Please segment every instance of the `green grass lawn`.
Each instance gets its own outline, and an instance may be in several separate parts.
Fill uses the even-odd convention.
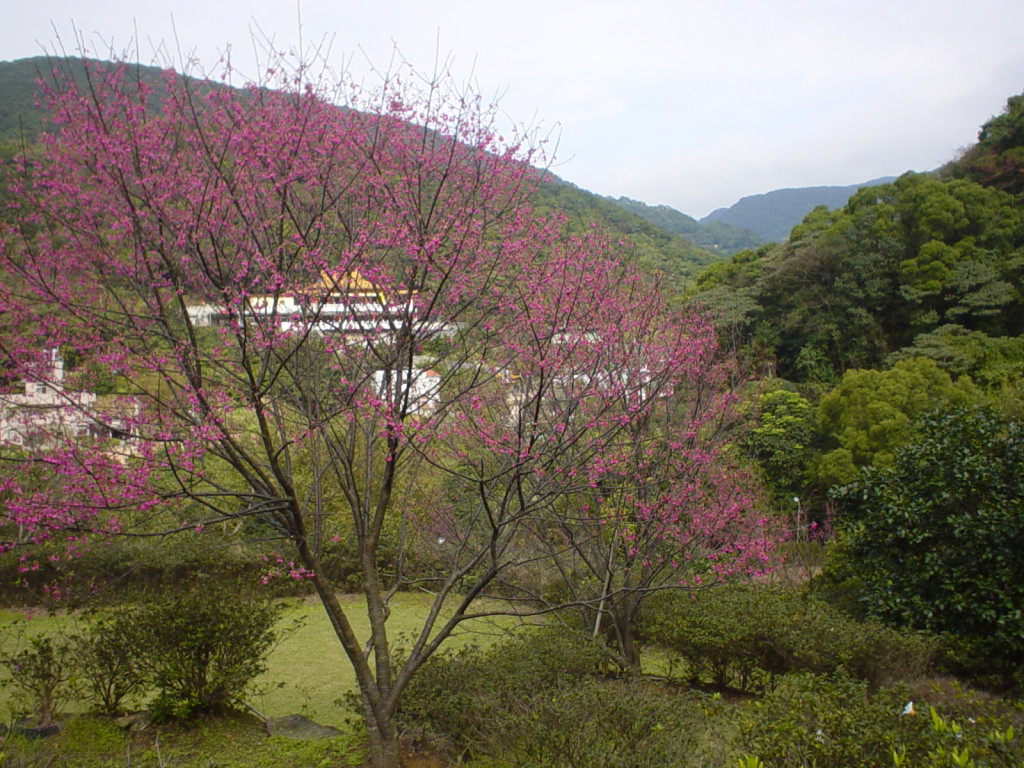
[[[339,702],[345,693],[355,690],[355,679],[350,665],[318,601],[310,598],[289,609],[280,626],[287,628],[297,619],[303,622],[299,629],[284,639],[270,656],[267,672],[258,679],[249,703],[259,712],[269,718],[294,713],[303,714],[321,723],[341,728],[347,713]],[[431,596],[417,593],[401,593],[392,600],[389,630],[393,645],[399,648],[418,632],[428,609]],[[456,647],[469,641],[484,645],[514,625],[513,618],[503,618],[492,621],[475,620],[466,624],[446,643],[446,647]],[[343,607],[348,610],[358,636],[365,642],[369,632],[362,596],[347,595],[342,598]]]
[[[167,725],[130,735],[108,719],[72,716],[87,711],[86,701],[68,701],[63,730],[57,736],[40,741],[0,740],[0,764],[7,768],[41,768],[54,765],[86,768],[145,767],[204,768],[304,768],[308,766],[359,766],[365,763],[362,740],[355,716],[340,703],[346,693],[356,690],[353,672],[319,602],[314,598],[288,600],[279,626],[285,636],[269,656],[267,669],[251,688],[246,701],[259,715],[271,718],[297,713],[342,730],[346,737],[320,742],[305,742],[267,736],[253,717],[204,718],[186,726]],[[0,610],[0,655],[12,652],[30,636],[41,634],[75,633],[79,623],[76,615]],[[397,594],[392,602],[389,629],[395,648],[400,648],[420,629],[432,596],[416,593]],[[514,618],[468,621],[445,645],[455,647],[470,642],[485,646],[519,624]],[[361,595],[345,595],[341,599],[361,640],[370,634]],[[5,668],[0,667],[0,719],[10,723],[15,708]]]
[[[60,733],[50,738],[38,740],[12,739],[0,743],[0,765],[9,768],[281,768],[357,767],[365,765],[365,752],[359,740],[354,738],[339,738],[317,741],[301,741],[267,736],[253,717],[230,716],[217,718],[203,718],[186,726],[171,724],[150,728],[139,734],[130,734],[108,718],[76,717],[67,719]]]
[[[267,671],[256,680],[247,698],[247,703],[260,714],[272,718],[297,712],[326,725],[344,728],[348,711],[340,704],[345,693],[355,690],[355,679],[350,665],[319,602],[314,597],[301,600],[290,600],[280,624],[285,636],[269,657]],[[0,623],[4,628],[0,641],[0,650],[6,653],[12,651],[22,631],[29,635],[47,633],[73,633],[77,626],[77,617],[64,614],[50,615],[0,611]],[[418,593],[401,593],[392,600],[389,627],[393,645],[399,648],[418,631],[427,612],[431,596]],[[516,624],[514,618],[468,621],[446,644],[452,648],[470,641],[484,646]],[[370,634],[361,595],[344,595],[341,603],[348,610],[357,635],[364,641]],[[0,718],[7,722],[12,715],[11,692],[6,684],[6,670],[0,669]],[[85,711],[85,702],[71,701],[66,709],[72,712]]]

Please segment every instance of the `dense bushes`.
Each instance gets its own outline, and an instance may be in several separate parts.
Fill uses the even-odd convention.
[[[766,766],[842,766],[846,768],[874,768],[892,764],[891,751],[896,744],[913,744],[915,758],[922,754],[918,747],[928,726],[924,718],[900,715],[910,699],[902,689],[880,689],[872,693],[865,682],[852,679],[846,675],[822,676],[800,674],[787,677],[753,709],[744,729],[744,738],[748,751],[765,761]]]
[[[1014,728],[1003,718],[987,718],[974,708],[977,719],[970,716],[959,722],[939,714],[934,708],[918,703],[917,710],[902,686],[871,691],[868,684],[841,674],[820,676],[801,674],[788,677],[751,709],[743,727],[744,750],[764,761],[765,768],[788,768],[792,766],[842,766],[846,768],[876,768],[880,766],[921,766],[929,768],[1000,766],[1019,766],[1024,755],[1024,744],[1014,737]]]
[[[264,670],[266,657],[276,642],[280,607],[265,600],[242,597],[237,591],[210,586],[206,589],[165,594],[135,606],[123,606],[113,613],[97,613],[86,618],[82,634],[57,639],[44,636],[23,639],[23,648],[5,659],[14,686],[20,691],[25,712],[44,725],[51,721],[66,698],[72,693],[72,684],[104,714],[119,714],[129,704],[142,703],[147,697],[152,714],[158,719],[187,719],[196,714],[222,712],[238,700],[252,680]]]
[[[76,607],[135,601],[140,593],[166,592],[197,587],[209,582],[237,584],[239,590],[252,590],[261,586],[261,580],[268,572],[268,562],[273,556],[269,549],[257,543],[233,543],[219,530],[167,537],[157,542],[149,538],[115,537],[100,541],[80,541],[75,543],[73,556],[69,556],[67,541],[50,541],[34,547],[29,557],[19,548],[0,553],[0,582],[17,588],[3,590],[0,600],[4,605]],[[280,578],[272,584],[274,595],[281,596],[300,594],[309,589],[306,582]]]
[[[1024,424],[990,411],[975,409],[932,414],[918,421],[912,441],[897,452],[891,468],[862,472],[859,482],[835,492],[843,507],[838,526],[840,544],[829,552],[828,576],[840,589],[855,595],[870,613],[895,624],[950,634],[959,650],[960,672],[1003,675],[1005,685],[1024,684],[1019,671],[1024,663],[1024,523]]]
[[[771,689],[777,675],[794,672],[828,673],[841,669],[874,685],[922,673],[935,651],[935,642],[922,635],[894,630],[875,622],[858,622],[820,601],[793,591],[735,583],[698,592],[666,592],[652,598],[645,606],[640,617],[640,629],[645,638],[679,654],[686,662],[693,679],[707,679],[719,686],[731,686],[749,690]]]
[[[447,651],[426,663],[413,678],[398,711],[405,745],[413,752],[425,749],[424,762],[465,756],[492,768],[688,768],[743,765],[782,768],[801,766],[914,766],[947,768],[952,764],[1019,768],[1024,752],[1010,725],[1020,732],[1024,714],[989,696],[964,695],[953,683],[935,687],[927,680],[891,687],[882,681],[906,662],[906,677],[912,677],[919,659],[907,653],[919,639],[882,630],[883,641],[868,642],[878,625],[841,622],[832,609],[792,592],[738,585],[685,597],[684,610],[702,609],[685,615],[673,596],[651,599],[644,620],[658,626],[649,613],[663,613],[660,623],[725,669],[725,682],[736,685],[739,664],[745,664],[748,688],[772,688],[758,696],[703,693],[677,681],[620,673],[605,648],[587,635],[558,627],[521,628],[494,645]],[[22,666],[32,683],[22,701],[38,713],[33,696],[58,708],[70,668],[97,707],[111,713],[157,701],[156,712],[174,717],[197,713],[199,697],[177,686],[158,691],[150,665],[158,654],[179,679],[191,670],[196,650],[230,643],[230,652],[241,655],[250,637],[258,650],[266,641],[249,620],[250,607],[239,608],[238,595],[178,594],[114,613],[95,614],[78,623],[84,639],[69,653],[55,652],[65,641],[54,633],[51,645],[21,642],[23,663],[31,652],[39,658]],[[834,670],[837,657],[845,662],[839,671],[778,673],[784,666]],[[262,662],[253,656],[240,660],[239,668],[252,670]],[[240,695],[237,691],[209,710],[223,709]],[[966,753],[973,762],[951,763],[955,749],[959,761]],[[264,615],[258,602],[250,608],[257,618]],[[917,714],[904,714],[913,698]],[[929,702],[943,713],[932,718]],[[822,630],[830,620],[835,633]],[[701,671],[710,677],[711,661]]]
[[[524,696],[531,697],[539,691],[558,689],[567,681],[574,681],[595,673],[608,658],[607,651],[582,633],[568,630],[536,629],[485,650],[472,646],[435,655],[418,671],[402,700],[400,715],[402,720],[443,736],[458,750],[472,752],[476,746],[486,743],[495,737],[490,732],[496,719],[509,709],[513,701]]]
[[[1020,727],[1021,715],[1006,707],[991,707],[972,697],[950,703],[948,694],[921,682],[913,690],[905,684],[881,685],[848,673],[856,664],[827,673],[797,672],[777,678],[775,688],[758,698],[709,695],[635,675],[611,676],[599,673],[605,654],[585,636],[547,628],[524,633],[486,649],[471,647],[429,661],[412,683],[399,714],[406,731],[447,746],[456,755],[496,766],[634,768],[756,765],[762,768],[795,768],[799,766],[841,766],[845,768],[982,766],[1020,766],[1024,747],[1010,723]],[[736,588],[720,592],[713,611],[723,627],[729,610],[747,611],[760,603],[774,603],[761,617],[790,604],[774,590]],[[868,654],[870,646],[848,634],[849,626],[823,645],[808,641],[803,657],[806,665],[833,666],[843,644],[852,641],[856,652]],[[894,672],[900,661],[890,647],[881,666]],[[927,704],[926,698],[942,702],[942,715]],[[879,627],[861,625],[858,631],[866,637]],[[912,638],[902,652],[921,651]],[[748,641],[737,632],[730,637],[741,644]]]
[[[578,768],[656,768],[683,764],[687,755],[697,748],[703,711],[699,705],[700,697],[692,694],[674,694],[637,679],[607,681],[585,678],[552,690],[538,690],[525,707],[516,710],[503,735],[505,755],[512,756],[517,765],[545,765]]]
[[[633,678],[606,678],[599,673],[609,658],[605,649],[583,634],[564,629],[546,628],[522,632],[487,649],[469,647],[433,658],[417,674],[402,701],[399,716],[407,728],[418,729],[442,741],[454,753],[464,755],[497,755],[515,765],[560,766],[604,768],[680,765],[697,737],[696,723],[703,717],[700,694],[679,695]]]

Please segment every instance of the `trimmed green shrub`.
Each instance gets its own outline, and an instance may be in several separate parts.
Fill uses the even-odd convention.
[[[705,679],[720,687],[736,687],[746,690],[771,689],[777,676],[795,672],[831,673],[840,669],[873,685],[923,674],[935,652],[936,641],[924,635],[894,630],[876,622],[859,622],[813,597],[791,590],[734,583],[693,593],[674,591],[651,597],[641,612],[639,626],[642,636],[679,654],[687,663],[694,682]]]
[[[669,591],[654,596],[645,603],[641,611],[638,628],[644,639],[664,646],[681,655],[689,665],[691,678],[696,682],[703,677],[722,687],[733,685],[743,688],[754,686],[753,677],[764,669],[763,660],[767,653],[767,641],[772,631],[769,620],[776,612],[765,609],[765,602],[776,594],[767,590],[759,591],[736,585],[726,585],[696,593]]]
[[[281,613],[281,606],[264,599],[245,597],[231,589],[208,588],[163,596],[131,610],[124,620],[134,624],[129,634],[130,647],[136,668],[157,693],[150,706],[155,718],[186,719],[196,714],[222,712],[241,697],[252,680],[265,669],[266,658],[276,641],[275,625]]]
[[[485,650],[472,646],[433,658],[419,670],[403,697],[398,714],[406,729],[418,729],[445,743],[456,756],[493,757],[522,766],[568,766],[572,768],[637,768],[685,764],[685,756],[693,750],[705,716],[705,697],[695,693],[681,694],[633,677],[607,677],[599,672],[609,659],[607,651],[587,635],[569,629],[548,627],[529,630]]]
[[[880,689],[872,693],[866,683],[843,675],[827,676],[800,674],[789,676],[751,710],[751,715],[745,726],[745,751],[762,759],[766,768],[788,768],[792,766],[842,766],[846,768],[875,768],[892,764],[892,752],[900,744],[916,759],[927,754],[931,744],[927,718],[902,714],[909,697],[903,689]]]
[[[494,723],[504,718],[513,702],[526,700],[541,692],[559,688],[562,684],[596,674],[609,658],[608,650],[582,632],[561,627],[525,628],[512,638],[486,649],[473,646],[437,653],[417,671],[401,700],[399,716],[403,722],[444,737],[459,753],[472,753],[493,739]]]
[[[688,756],[696,750],[700,731],[704,726],[700,695],[671,693],[637,678],[611,680],[585,679],[531,696],[524,706],[512,707],[505,722],[491,726],[500,739],[494,752],[511,758],[516,765],[557,766],[571,768],[656,768],[689,764]]]
[[[750,710],[744,728],[744,751],[763,762],[765,768],[789,768],[793,766],[842,766],[846,768],[876,768],[880,766],[942,768],[953,766],[980,768],[1001,766],[1016,768],[1024,761],[1024,745],[1005,718],[992,718],[975,709],[977,716],[958,721],[919,701],[916,707],[903,686],[871,690],[867,683],[842,675],[823,676],[793,675],[782,681],[778,687]]]
[[[124,703],[143,693],[146,687],[146,681],[140,668],[140,655],[146,652],[136,635],[139,630],[134,611],[111,613],[95,613],[87,618],[85,630],[77,643],[77,664],[86,695],[104,715],[116,715],[124,712]]]

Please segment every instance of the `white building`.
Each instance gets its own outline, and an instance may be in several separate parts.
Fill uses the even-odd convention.
[[[90,436],[109,435],[110,430],[97,422],[95,415],[96,397],[94,393],[68,391],[64,385],[64,362],[55,348],[49,352],[50,364],[49,374],[36,380],[26,382],[24,394],[0,395],[0,444],[31,448],[54,442],[59,438],[82,438]]]
[[[323,272],[319,283],[292,294],[254,296],[246,301],[245,314],[252,319],[264,318],[275,321],[283,331],[312,332],[323,334],[342,334],[357,342],[385,339],[407,320],[415,316],[414,292],[399,289],[389,293],[354,271],[339,277]],[[188,307],[189,318],[197,326],[223,325],[231,321],[227,308],[211,304],[193,304]]]
[[[441,375],[432,369],[413,368],[402,370],[402,377],[409,377],[401,383],[401,391],[396,392],[398,375],[392,373],[390,377],[385,370],[374,371],[372,378],[375,392],[383,401],[397,404],[404,395],[408,397],[408,414],[427,416],[432,416],[439,402]]]

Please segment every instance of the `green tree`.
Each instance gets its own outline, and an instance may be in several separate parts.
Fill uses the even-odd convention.
[[[977,144],[971,148],[958,160],[943,169],[946,175],[964,176],[985,185],[995,187],[1015,195],[1024,194],[1024,93],[1009,98],[1002,113],[992,118],[983,125],[979,133]]]
[[[964,180],[943,183],[935,179],[917,175],[906,175],[894,184],[901,191],[898,209],[904,233],[905,251],[899,265],[900,292],[908,301],[908,314],[914,331],[928,330],[943,322],[952,322],[999,335],[1011,324],[1016,331],[1019,311],[1012,306],[1019,301],[1019,263],[1024,220],[1010,195]]]
[[[956,382],[932,360],[923,357],[899,361],[892,369],[881,371],[872,369],[847,371],[838,386],[822,398],[817,410],[818,430],[824,444],[824,453],[817,461],[813,472],[824,485],[847,483],[855,479],[859,468],[869,466],[884,468],[891,465],[895,450],[909,439],[912,422],[919,416],[939,406],[965,405],[977,401],[980,395],[969,378],[963,377]]]
[[[766,483],[773,491],[778,500],[788,499],[801,490],[804,472],[810,453],[813,429],[813,412],[811,403],[799,393],[780,386],[761,393],[757,398],[757,410],[755,422],[743,443],[744,451],[759,464],[763,472]]]
[[[1024,337],[1003,336],[991,337],[980,331],[970,331],[956,324],[939,326],[933,331],[918,336],[912,345],[896,352],[889,358],[893,362],[914,357],[926,357],[935,361],[937,365],[952,376],[967,375],[982,388],[999,393],[998,398],[1002,403],[1012,409],[1024,396]]]
[[[768,256],[753,294],[763,309],[763,316],[778,327],[776,350],[779,376],[793,380],[828,385],[847,368],[875,365],[887,351],[887,339],[881,318],[890,311],[878,312],[895,290],[892,262],[885,249],[861,245],[868,242],[868,234],[848,212],[814,209],[794,231],[790,241]]]
[[[1020,421],[1004,420],[994,412],[978,409],[957,409],[925,416],[917,424],[913,439],[896,453],[889,467],[865,469],[857,482],[836,491],[835,497],[842,505],[839,528],[841,544],[831,564],[841,573],[854,577],[868,610],[881,618],[922,629],[950,633],[961,642],[965,657],[1009,675],[1024,662],[1024,544],[1024,428]]]
[[[952,324],[996,338],[1018,336],[1024,329],[1024,213],[1011,194],[961,178],[943,181],[928,175],[909,173],[889,184],[859,190],[841,210],[813,209],[793,231],[787,244],[742,254],[708,269],[698,280],[691,300],[720,311],[734,329],[750,335],[766,325],[773,329],[772,335],[760,334],[759,344],[769,340],[777,360],[779,376],[803,383],[829,387],[849,368],[879,367],[894,354],[939,327]]]

